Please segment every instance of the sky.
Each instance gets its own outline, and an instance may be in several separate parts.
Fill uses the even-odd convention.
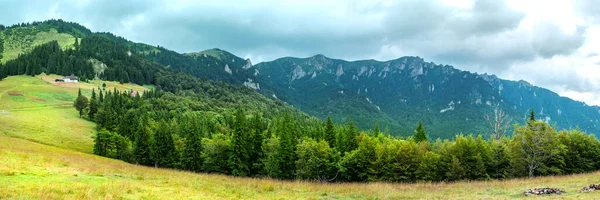
[[[0,24],[10,25],[16,23],[46,20],[51,18],[77,22],[95,31],[110,32],[133,41],[162,46],[183,53],[199,51],[212,48],[221,48],[256,63],[286,56],[305,57],[321,54],[334,58],[349,60],[373,59],[380,60],[389,60],[405,56],[418,56],[437,64],[448,64],[460,69],[480,73],[496,74],[500,78],[512,80],[525,80],[535,85],[549,89],[561,95],[593,105],[600,105],[600,7],[592,0],[561,1],[557,0],[261,0],[249,1],[227,0],[212,1],[176,0],[0,0]]]

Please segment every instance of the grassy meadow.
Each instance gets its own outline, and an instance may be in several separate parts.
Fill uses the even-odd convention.
[[[30,51],[36,46],[56,40],[62,48],[72,48],[75,42],[75,38],[69,34],[63,33],[58,33],[58,30],[52,29],[49,31],[42,31],[35,27],[21,27],[12,29],[8,34],[5,30],[0,36],[4,38],[4,48],[3,57],[0,62],[5,62],[17,58],[19,54],[22,54]]]
[[[326,184],[298,181],[279,181],[270,179],[240,178],[221,175],[202,174],[132,165],[121,161],[92,155],[94,124],[79,118],[77,112],[72,106],[72,101],[76,98],[77,88],[81,88],[84,94],[89,95],[92,88],[96,88],[103,82],[99,81],[65,85],[56,85],[44,80],[53,80],[57,75],[42,75],[37,77],[21,76],[12,76],[0,82],[0,199],[511,199],[515,198],[566,199],[599,199],[600,191],[589,193],[578,193],[579,188],[591,183],[600,183],[600,172],[578,175],[497,181],[460,182],[456,183],[419,183],[411,184],[363,183]],[[525,197],[522,192],[529,187],[560,187],[568,192],[562,196],[553,195],[536,197]],[[107,82],[107,89],[132,90],[141,91],[149,87]]]

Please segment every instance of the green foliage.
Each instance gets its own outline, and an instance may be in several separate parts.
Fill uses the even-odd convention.
[[[93,119],[99,108],[98,98],[97,100],[95,89],[92,89],[92,94],[89,101],[89,107],[88,118],[93,121]]]
[[[215,173],[230,174],[230,166],[228,162],[229,158],[231,149],[231,143],[228,137],[222,134],[213,135],[212,139],[208,138],[203,138],[202,141],[203,150],[201,155],[203,162],[202,167],[203,171],[210,173]]]
[[[87,97],[83,96],[79,90],[79,94],[76,100],[75,101],[73,106],[79,111],[79,115],[81,118],[84,114],[83,112],[86,107],[87,107],[89,102],[88,101]]]
[[[502,179],[510,177],[510,159],[507,144],[506,146],[506,141],[500,140],[501,141],[495,140],[491,140],[491,161],[488,167],[488,173],[492,179]]]
[[[279,177],[283,177],[283,171],[281,166],[284,161],[280,151],[281,147],[281,143],[280,138],[273,134],[270,138],[266,139],[263,145],[262,144],[262,149],[264,157],[262,161],[263,162],[264,170],[265,174],[269,177],[277,178]]]
[[[421,122],[419,122],[419,123],[415,130],[413,134],[413,139],[418,143],[423,141],[427,141],[427,138],[426,133]]]
[[[188,170],[195,171],[202,171],[202,165],[202,130],[200,125],[200,121],[197,117],[190,113],[185,114],[180,123],[180,129],[182,133],[186,133],[185,147],[184,154],[182,159],[184,163],[184,168]]]
[[[159,125],[153,138],[153,143],[152,150],[153,154],[152,157],[155,162],[155,166],[160,167],[173,167],[175,163],[176,152],[174,142],[172,137],[177,131],[170,128],[176,128],[172,126],[169,128],[165,128],[171,126],[164,121],[160,121]]]
[[[332,120],[331,117],[328,116],[325,129],[324,136],[325,141],[327,141],[333,148],[333,144],[337,143],[336,142],[335,137],[335,132],[334,128],[335,128]]]
[[[146,115],[143,115],[141,119],[138,124],[135,134],[134,147],[133,152],[136,163],[143,165],[150,165],[155,164],[152,159],[151,147],[152,135],[153,135],[152,130],[150,123],[151,123]]]
[[[107,157],[119,159],[126,161],[130,161],[131,157],[131,142],[126,138],[118,134],[103,129],[97,133],[95,138],[94,149],[94,154]]]
[[[233,131],[231,139],[232,149],[231,155],[229,158],[229,162],[230,166],[232,175],[237,176],[248,176],[250,172],[250,152],[252,149],[251,136],[250,138],[248,127],[244,110],[239,105],[235,115],[235,120],[233,126],[234,131]]]
[[[306,138],[301,140],[296,149],[297,160],[295,161],[296,167],[296,178],[299,179],[313,180],[328,181],[335,176],[337,171],[336,164],[338,156],[329,146],[327,142],[322,140],[318,142],[315,140],[310,138]]]
[[[567,150],[564,144],[561,144],[556,131],[546,123],[538,121],[529,121],[528,126],[522,127],[516,127],[513,139],[511,142],[511,156],[512,165],[515,169],[515,173],[520,176],[526,175],[530,177],[539,175],[558,174],[562,173],[559,167],[549,164],[558,158],[558,162],[564,163],[564,157],[561,156],[563,152]]]

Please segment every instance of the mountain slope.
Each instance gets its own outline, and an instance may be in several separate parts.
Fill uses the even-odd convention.
[[[178,54],[163,48],[139,43],[135,43],[109,33],[93,33],[84,27],[75,23],[65,22],[61,20],[51,20],[42,22],[37,22],[12,26],[0,31],[0,34],[22,29],[36,30],[40,29],[55,30],[59,33],[69,35],[73,38],[79,39],[70,46],[64,47],[58,42],[54,41],[38,45],[33,45],[20,50],[24,53],[14,59],[10,59],[0,66],[0,80],[7,76],[22,75],[26,74],[33,76],[41,73],[65,75],[75,74],[83,81],[87,81],[97,78],[108,81],[117,81],[121,83],[135,83],[141,85],[155,85],[157,89],[182,96],[192,97],[202,104],[193,105],[194,111],[215,111],[221,113],[241,105],[246,109],[273,115],[287,109],[300,116],[305,117],[309,116],[283,105],[279,102],[265,97],[243,86],[230,84],[229,81],[221,81],[217,78],[200,79],[186,73],[183,67],[167,66],[155,61],[147,55],[152,54],[157,55],[163,52],[167,52],[178,55],[177,57],[195,59],[189,56]],[[196,63],[209,65],[212,61],[223,62],[216,58],[208,56],[208,60],[198,59]],[[34,32],[29,32],[20,35],[24,37],[30,36]],[[201,74],[209,76],[214,75],[207,71]]]
[[[220,199],[409,199],[438,199],[442,198],[471,199],[510,198],[521,197],[524,189],[544,186],[549,183],[568,191],[560,198],[571,199],[597,199],[597,193],[580,193],[574,192],[587,183],[597,182],[599,173],[525,179],[479,181],[469,181],[453,183],[418,183],[414,184],[396,183],[348,183],[326,184],[303,181],[280,181],[262,178],[245,178],[211,174],[197,173],[141,166],[91,154],[93,147],[94,124],[80,118],[71,103],[78,93],[76,88],[61,87],[42,81],[44,77],[14,76],[0,81],[0,110],[8,110],[7,114],[0,113],[0,154],[2,160],[0,167],[0,199],[113,199],[117,198],[132,199]],[[108,82],[108,87],[123,90],[134,88],[144,89],[140,86],[119,84],[115,82]],[[98,84],[95,82],[90,84],[82,83],[83,93],[87,95]],[[47,102],[41,102],[29,97],[37,97]],[[25,96],[11,96],[21,92]],[[70,104],[65,107],[60,107],[63,102]]]
[[[514,124],[524,121],[529,109],[534,108],[538,113],[538,119],[556,123],[561,129],[578,126],[587,132],[600,133],[600,129],[594,123],[600,118],[599,107],[589,106],[558,95],[548,90],[530,85],[522,81],[518,82],[499,79],[494,76],[484,75],[458,70],[451,66],[426,62],[420,57],[405,57],[383,62],[372,60],[355,61],[351,62],[328,58],[322,55],[307,58],[294,58],[288,57],[258,64],[250,68],[259,72],[258,82],[262,85],[260,92],[268,96],[272,96],[297,107],[305,112],[325,119],[329,114],[338,122],[352,119],[362,128],[373,128],[376,121],[383,127],[388,127],[393,134],[404,136],[412,135],[412,130],[419,120],[423,122],[431,138],[450,138],[459,133],[480,133],[486,135],[490,133],[490,126],[484,117],[497,107],[507,113]]]

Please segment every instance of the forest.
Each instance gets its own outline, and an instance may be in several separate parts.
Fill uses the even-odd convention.
[[[351,120],[346,122],[321,121],[279,101],[267,98],[247,88],[216,81],[210,81],[172,70],[146,58],[124,43],[122,38],[103,33],[91,33],[65,25],[61,31],[76,31],[79,35],[73,48],[63,50],[56,41],[37,46],[32,51],[0,65],[0,79],[13,75],[36,75],[42,73],[79,76],[82,81],[98,78],[102,80],[153,85],[157,88],[140,94],[98,87],[89,98],[80,93],[74,103],[81,117],[97,123],[97,132],[93,153],[141,165],[249,177],[267,177],[290,180],[296,179],[329,182],[359,182],[376,181],[399,182],[482,180],[569,174],[600,170],[600,142],[593,136],[578,130],[557,130],[549,124],[536,119],[533,110],[528,120],[515,125],[513,135],[489,138],[471,135],[458,135],[451,140],[443,140],[427,137],[427,127],[417,123],[412,137],[400,138],[391,136],[388,130],[381,131],[376,123],[371,130],[359,130]],[[103,71],[94,68],[90,61],[92,57],[111,67]]]
[[[286,111],[265,117],[263,113],[246,111],[240,106],[233,112],[225,112],[220,114],[192,111],[171,93],[157,90],[134,96],[127,92],[99,90],[98,94],[94,91],[91,98],[80,96],[74,105],[79,110],[84,110],[82,116],[97,123],[98,134],[95,140],[94,152],[99,155],[123,160],[132,163],[149,166],[171,168],[208,173],[217,173],[248,177],[267,177],[289,180],[296,179],[328,182],[332,181],[355,182],[377,181],[402,182],[482,180],[569,174],[587,172],[600,169],[600,142],[593,136],[577,130],[556,131],[551,125],[535,119],[535,113],[531,111],[530,118],[522,125],[516,125],[512,137],[485,139],[481,136],[457,135],[453,140],[427,139],[426,126],[416,125],[413,138],[397,138],[381,132],[376,124],[373,130],[363,131],[357,129],[351,120],[343,125],[336,125],[330,119],[324,122],[316,120],[300,120]]]

